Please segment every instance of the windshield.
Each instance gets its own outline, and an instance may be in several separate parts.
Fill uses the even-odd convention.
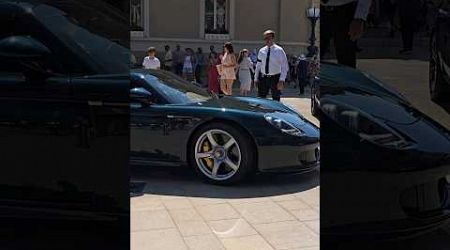
[[[93,33],[96,30],[102,30],[98,27],[99,17],[93,16],[86,19],[87,13],[77,13],[81,16],[68,15],[59,9],[48,5],[37,5],[34,9],[37,19],[63,43],[70,49],[80,55],[87,57],[91,64],[95,64],[96,70],[100,73],[128,73],[129,69],[130,53],[128,49],[117,43],[112,41],[114,35],[111,33],[109,39]],[[87,30],[90,26],[94,31]],[[113,26],[116,24],[110,24]]]
[[[153,72],[152,70],[151,74],[147,74],[145,77],[146,81],[171,104],[181,104],[198,103],[207,101],[212,98],[206,91],[193,85],[189,82],[174,74],[166,72]]]

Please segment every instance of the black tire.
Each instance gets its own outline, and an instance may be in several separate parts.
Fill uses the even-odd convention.
[[[317,103],[314,96],[312,94],[311,99],[311,114],[315,117],[319,116],[318,115],[318,110]]]
[[[204,125],[195,131],[189,143],[187,152],[188,154],[189,164],[194,167],[199,176],[208,183],[219,185],[228,185],[237,183],[243,180],[251,174],[255,172],[256,158],[256,151],[249,135],[242,131],[243,130],[229,124],[216,122],[212,122]],[[226,132],[234,138],[239,147],[241,155],[241,159],[238,170],[230,177],[224,180],[216,180],[211,178],[205,174],[197,163],[195,155],[197,142],[203,134],[212,130],[221,130]]]
[[[442,69],[438,56],[438,51],[436,38],[436,34],[434,32],[431,37],[431,45],[430,43],[431,51],[430,56],[429,79],[429,87],[431,100],[438,103],[445,100],[450,92],[449,86],[445,82],[443,78],[443,74]]]
[[[315,117],[317,117],[319,112],[319,109],[318,104],[316,98],[316,92],[317,84],[315,83],[313,83],[311,87],[311,114]]]

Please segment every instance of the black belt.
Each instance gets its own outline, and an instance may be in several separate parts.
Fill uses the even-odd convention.
[[[278,77],[279,78],[281,74],[281,73],[272,75],[261,74],[262,79],[263,78],[273,78]]]

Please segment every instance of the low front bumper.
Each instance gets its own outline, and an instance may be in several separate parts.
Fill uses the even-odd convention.
[[[450,211],[443,210],[438,214],[425,218],[410,218],[388,221],[363,223],[342,225],[330,227],[325,226],[322,228],[321,235],[324,241],[344,241],[348,240],[357,241],[368,241],[397,240],[413,238],[417,236],[432,232],[441,228],[449,225],[450,217]]]
[[[437,229],[450,223],[450,183],[448,177],[450,169],[449,164],[432,168],[401,172],[349,171],[331,171],[324,168],[320,176],[324,184],[321,188],[329,192],[322,192],[321,207],[328,212],[326,216],[321,217],[321,223],[322,229],[321,236],[331,239],[374,240],[383,240],[403,238],[424,234]]]
[[[317,169],[320,165],[320,147],[318,142],[315,143],[299,146],[280,145],[276,146],[264,146],[259,148],[258,155],[258,164],[260,172],[308,172]]]

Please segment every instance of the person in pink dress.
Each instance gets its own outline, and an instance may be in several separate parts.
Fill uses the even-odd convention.
[[[233,88],[233,84],[236,79],[236,71],[237,61],[232,44],[230,42],[226,42],[224,46],[224,53],[221,59],[221,64],[222,72],[219,72],[220,76],[220,87],[222,92],[226,95],[231,96]]]
[[[217,94],[221,93],[220,92],[219,79],[219,74],[217,69],[217,65],[221,63],[217,53],[214,51],[212,49],[208,57],[208,90]]]

